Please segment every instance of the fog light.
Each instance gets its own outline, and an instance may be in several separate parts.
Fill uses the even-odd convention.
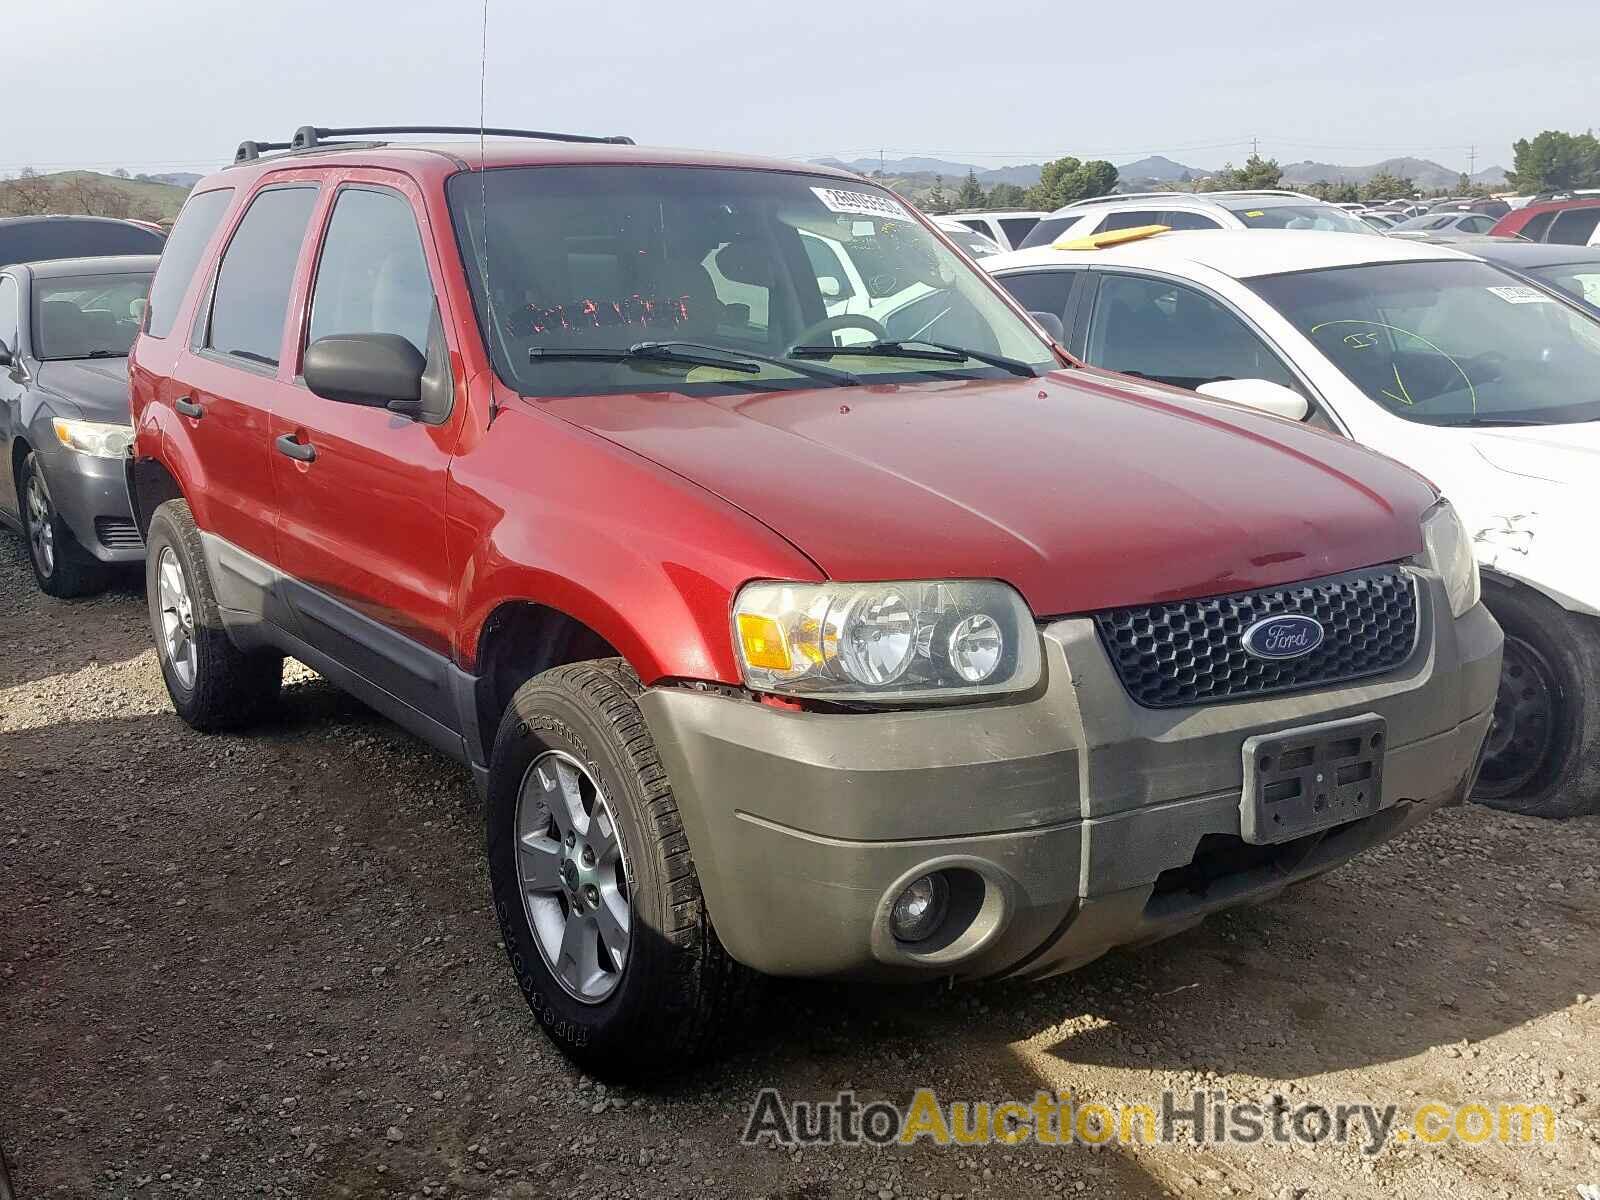
[[[891,914],[891,931],[896,939],[905,942],[920,942],[931,936],[942,925],[948,906],[948,886],[942,874],[932,874],[915,879],[895,901]]]

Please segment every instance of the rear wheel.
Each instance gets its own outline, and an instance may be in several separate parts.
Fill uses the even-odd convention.
[[[55,507],[37,454],[31,451],[24,460],[18,479],[18,488],[31,565],[38,588],[54,598],[76,598],[101,592],[109,583],[110,569],[80,544]]]
[[[491,758],[487,845],[494,903],[510,961],[521,989],[547,1034],[568,1057],[601,1077],[639,1079],[657,1076],[698,1059],[727,1034],[726,1019],[738,1011],[752,976],[727,956],[710,925],[674,797],[635,699],[642,689],[635,675],[618,659],[558,666],[519,688],[502,721]]]
[[[175,710],[189,725],[206,733],[235,728],[254,721],[279,693],[282,676],[282,655],[242,653],[232,642],[224,628],[203,555],[200,535],[185,500],[170,500],[158,506],[147,533],[146,586],[151,625],[157,648],[158,660]]]
[[[1489,583],[1486,578],[1484,598],[1506,636],[1501,678],[1483,766],[1473,798],[1487,805],[1527,815],[1556,818],[1600,812],[1600,622],[1569,613],[1532,589]]]

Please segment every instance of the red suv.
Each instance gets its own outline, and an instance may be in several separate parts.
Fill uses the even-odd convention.
[[[1600,195],[1563,200],[1532,203],[1503,215],[1489,231],[1491,236],[1516,237],[1529,241],[1576,245],[1591,245],[1600,243]]]
[[[1077,367],[963,254],[892,193],[860,178],[811,166],[551,135],[426,145],[326,140],[381,131],[304,129],[280,156],[253,146],[194,189],[163,256],[132,365],[136,440],[129,481],[148,544],[149,607],[162,669],[178,714],[202,731],[244,725],[275,698],[285,655],[296,657],[471,768],[484,794],[493,898],[516,979],[550,1036],[590,1070],[635,1075],[667,1068],[705,1049],[752,973],[893,980],[1043,977],[1277,892],[1393,835],[1469,789],[1497,693],[1501,633],[1480,603],[1472,548],[1449,506],[1417,475],[1351,443],[1232,405]]]

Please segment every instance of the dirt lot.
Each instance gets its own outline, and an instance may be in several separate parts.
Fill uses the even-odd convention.
[[[1041,984],[948,991],[774,985],[735,1055],[661,1092],[608,1091],[574,1072],[541,1038],[504,965],[487,899],[478,805],[466,773],[309,675],[295,672],[277,722],[246,737],[203,738],[172,716],[155,663],[136,580],[93,602],[57,604],[35,594],[16,540],[0,533],[0,1135],[22,1196],[411,1196],[602,1197],[1249,1196],[1575,1197],[1577,1185],[1600,1181],[1600,1006],[1585,994],[1600,992],[1600,820],[1547,825],[1474,808],[1448,811],[1403,841],[1271,905],[1218,919],[1192,935]],[[743,1148],[738,1139],[755,1092],[768,1084],[799,1100],[853,1087],[862,1103],[932,1085],[944,1100],[1029,1099],[1040,1089],[1157,1104],[1161,1089],[1224,1088],[1235,1101],[1284,1094],[1290,1102],[1544,1100],[1561,1113],[1554,1147],[1391,1145],[1369,1161],[1353,1149],[1203,1146],[835,1149]]]

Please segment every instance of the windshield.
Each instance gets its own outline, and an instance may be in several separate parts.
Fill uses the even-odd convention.
[[[34,349],[41,360],[126,356],[138,332],[153,272],[143,272],[33,279]]]
[[[1247,228],[1302,229],[1370,234],[1371,230],[1364,222],[1332,204],[1300,204],[1257,205],[1245,200],[1225,205]]]
[[[792,353],[796,349],[930,340],[1047,370],[1059,365],[1048,346],[972,267],[939,242],[891,193],[867,183],[762,170],[621,165],[526,167],[456,175],[447,186],[451,208],[497,371],[506,384],[532,396],[668,390],[750,390],[884,381],[894,376],[1001,378],[1006,368],[964,357],[844,353],[825,362]],[[695,347],[694,356],[639,353],[620,356],[643,342]]]
[[[1525,269],[1527,273],[1566,293],[1591,308],[1600,310],[1600,261],[1595,262],[1555,265]]]
[[[1364,265],[1259,278],[1246,282],[1311,340],[1368,397],[1396,416],[1428,425],[1562,423],[1600,419],[1600,322],[1500,269],[1478,261],[1439,261]]]

